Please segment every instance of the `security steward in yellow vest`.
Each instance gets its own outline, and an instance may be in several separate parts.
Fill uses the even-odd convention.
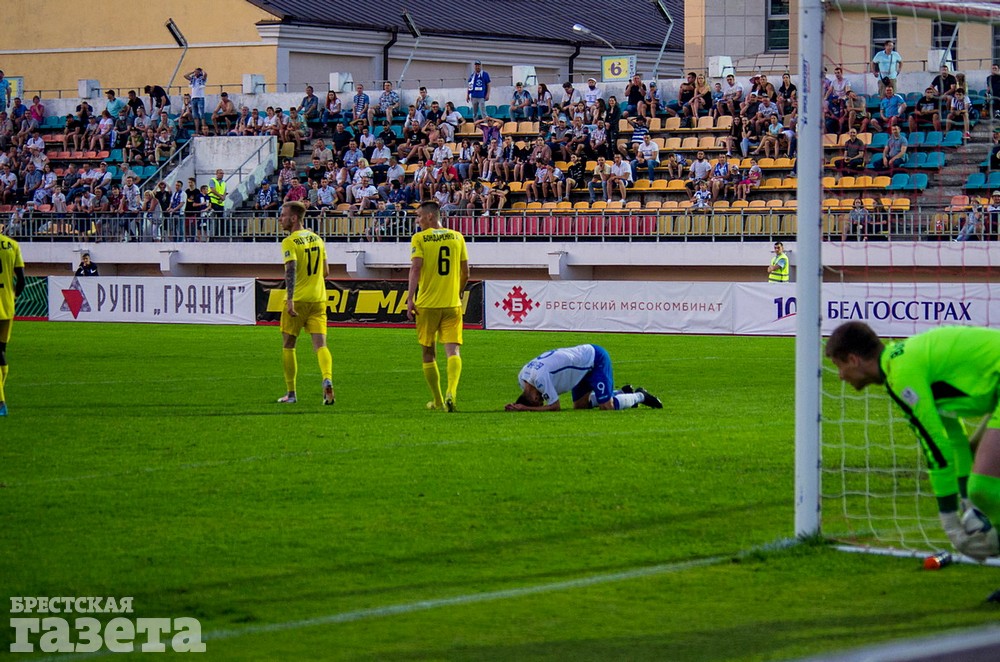
[[[774,251],[775,255],[772,259],[768,271],[768,278],[769,282],[789,282],[789,260],[784,251],[782,242],[776,242],[774,245]]]
[[[215,178],[210,180],[209,187],[208,197],[211,205],[211,209],[216,212],[221,212],[224,210],[223,205],[227,191],[227,185],[224,179],[224,173],[222,169],[217,169]]]

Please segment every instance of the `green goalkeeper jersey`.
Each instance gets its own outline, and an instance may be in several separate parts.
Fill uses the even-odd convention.
[[[888,393],[906,414],[919,436],[927,462],[932,488],[937,498],[958,493],[958,476],[968,475],[971,458],[966,434],[959,418],[994,414],[997,408],[1000,383],[1000,330],[977,327],[950,326],[934,329],[887,346],[880,359]],[[989,427],[1000,427],[995,415]]]

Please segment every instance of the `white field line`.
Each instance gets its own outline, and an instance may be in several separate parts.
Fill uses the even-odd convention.
[[[431,599],[317,616],[303,619],[205,632],[201,639],[206,642],[239,638],[249,636],[386,617],[446,607],[459,606],[518,598],[528,596],[582,588],[679,572],[690,569],[718,564],[731,558],[731,555],[706,558],[636,568],[629,570],[525,587]],[[91,659],[115,655],[107,650],[93,653],[56,655],[40,658],[24,658],[33,662],[52,662],[69,659],[76,660]],[[211,652],[210,642],[206,652]]]
[[[146,475],[155,473],[219,467],[232,465],[300,458],[320,457],[381,450],[460,445],[474,443],[467,440],[444,440],[444,441],[413,443],[391,443],[378,446],[344,448],[324,450],[308,450],[261,455],[186,463],[178,465],[165,465],[139,468],[129,471],[85,474],[79,475],[44,478],[22,481],[5,481],[0,474],[0,481],[8,488],[28,487],[49,484],[78,482],[111,478]],[[554,436],[547,435],[547,439],[594,437],[631,436],[633,432],[626,430]],[[491,442],[523,441],[527,438],[523,435],[493,438]],[[702,429],[691,428],[687,429],[672,429],[670,433],[679,434],[699,432]],[[714,430],[736,429],[737,426],[715,427]],[[742,424],[739,429],[747,429],[748,425]]]

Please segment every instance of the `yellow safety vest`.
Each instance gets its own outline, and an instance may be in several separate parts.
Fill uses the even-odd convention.
[[[208,196],[212,204],[218,205],[222,205],[223,201],[223,196],[225,196],[227,186],[225,181],[212,178],[210,181],[209,192]]]
[[[776,266],[781,259],[784,258],[784,265],[769,273],[769,282],[788,282],[789,278],[789,261],[786,253],[782,253],[773,257],[771,261],[771,266]]]

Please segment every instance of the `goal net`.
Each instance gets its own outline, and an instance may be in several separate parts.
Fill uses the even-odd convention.
[[[988,169],[994,128],[999,128],[984,90],[1000,39],[1000,7],[992,3],[904,0],[806,0],[798,28],[823,37],[811,40],[803,33],[799,56],[799,191],[797,383],[796,533],[819,532],[853,550],[916,556],[951,548],[941,527],[916,434],[883,389],[872,387],[859,393],[839,380],[833,366],[822,358],[822,339],[844,320],[864,320],[886,339],[901,338],[944,324],[1000,325],[1000,243],[991,231],[990,194],[1000,188],[1000,175]],[[907,105],[900,120],[885,116],[900,100]],[[965,114],[955,108],[956,89],[963,89]],[[900,135],[907,145],[903,159],[896,159]],[[803,302],[817,304],[803,315]],[[824,25],[817,29],[817,10]],[[812,257],[820,267],[811,270]]]

